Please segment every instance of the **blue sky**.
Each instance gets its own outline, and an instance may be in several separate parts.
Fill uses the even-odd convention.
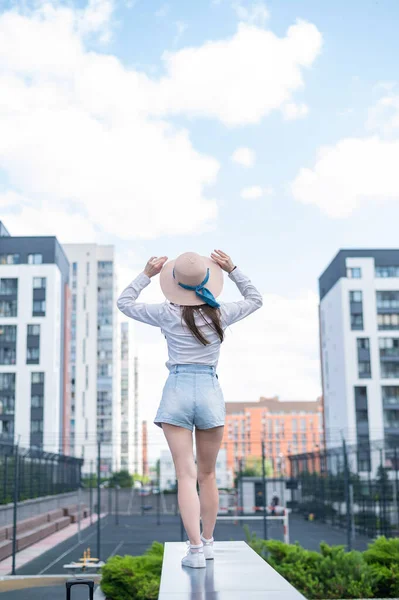
[[[3,221],[13,235],[57,235],[61,242],[95,241],[116,246],[120,291],[141,270],[150,255],[175,256],[190,249],[207,255],[216,247],[224,249],[246,271],[264,294],[264,308],[229,333],[219,367],[226,400],[250,400],[277,394],[283,399],[313,399],[320,394],[317,310],[317,278],[341,247],[398,247],[399,192],[399,99],[397,72],[399,6],[395,0],[353,2],[212,0],[198,2],[138,0],[95,0],[69,4],[53,2],[6,3],[0,11],[0,202]],[[165,350],[160,333],[138,324],[135,333],[141,368],[142,417],[153,420],[165,376]],[[156,280],[143,294],[144,301],[162,301]],[[227,280],[223,298],[227,300],[238,297],[232,283]],[[248,159],[233,160],[235,154]]]
[[[301,166],[312,167],[319,146],[334,144],[342,138],[364,136],[368,112],[382,91],[375,88],[380,82],[395,81],[398,46],[396,26],[399,8],[396,2],[364,1],[324,3],[317,1],[299,2],[266,2],[270,15],[267,25],[280,37],[299,18],[314,23],[323,35],[323,48],[311,68],[304,72],[305,87],[296,95],[310,105],[308,118],[285,122],[276,111],[256,125],[227,128],[215,119],[174,117],[174,121],[189,129],[194,148],[218,158],[222,166],[218,180],[212,191],[221,203],[217,231],[202,235],[195,241],[194,248],[205,253],[216,244],[233,254],[247,269],[254,271],[266,290],[291,294],[295,288],[306,286],[316,289],[317,277],[340,247],[397,246],[397,229],[395,216],[399,217],[399,203],[366,204],[346,219],[331,219],[316,207],[298,204],[286,190],[286,184],[294,178]],[[127,66],[133,64],[152,75],[161,75],[163,71],[161,57],[164,51],[170,51],[232,36],[237,29],[237,16],[227,0],[218,3],[206,2],[139,2],[131,9],[120,9],[117,14],[121,21],[120,30],[109,47]],[[182,236],[178,239],[163,237],[142,245],[148,252],[176,254],[193,243]],[[264,201],[244,202],[239,195],[241,188],[251,184],[274,187],[276,194]],[[232,164],[230,158],[232,151],[239,146],[248,146],[256,152],[256,164],[249,170]],[[177,22],[185,23],[187,28],[176,41]],[[165,15],[156,17],[155,13],[164,9]]]

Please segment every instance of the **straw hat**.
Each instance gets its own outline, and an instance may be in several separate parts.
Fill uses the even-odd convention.
[[[163,267],[160,273],[160,284],[162,291],[167,299],[171,302],[176,304],[188,306],[208,304],[212,305],[213,300],[221,293],[223,286],[223,272],[220,266],[216,262],[209,258],[193,252],[186,252],[175,259],[167,262]],[[186,289],[181,285],[193,287],[198,289]],[[200,296],[208,297],[208,302]]]

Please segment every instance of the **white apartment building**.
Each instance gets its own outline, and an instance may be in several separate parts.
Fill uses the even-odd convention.
[[[138,421],[138,400],[135,388],[135,381],[137,378],[137,370],[134,352],[133,321],[120,322],[120,338],[121,378],[121,469],[126,469],[131,473],[140,472],[139,467],[139,451],[138,428],[134,429],[134,423]]]
[[[172,457],[172,456],[169,449],[161,450],[160,457],[160,491],[173,489],[176,481],[176,475]],[[216,463],[216,479],[218,488],[233,488],[233,475],[227,464],[227,454],[225,448],[220,448]]]
[[[64,244],[64,248],[70,264],[70,284],[72,296],[71,358],[71,443],[76,457],[85,457],[84,470],[96,469],[97,445],[101,441],[101,470],[105,477],[112,471],[121,469],[121,409],[120,386],[120,331],[117,324],[116,285],[114,258],[114,247],[110,245],[84,244]]]
[[[365,450],[359,454],[359,469],[369,471],[370,454],[367,448],[370,442],[384,440],[386,449],[399,447],[399,250],[340,250],[319,279],[321,355],[324,403],[325,434],[327,446],[337,446],[343,437],[347,442],[360,444]]]
[[[69,271],[68,260],[56,237],[12,237],[0,221],[0,440],[20,443],[22,447],[34,446],[50,452],[69,454],[69,423],[70,397],[68,367],[69,351],[68,347],[69,329],[69,292],[68,283]]]

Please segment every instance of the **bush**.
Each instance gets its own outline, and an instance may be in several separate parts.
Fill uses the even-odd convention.
[[[115,556],[110,558],[102,569],[101,589],[107,598],[114,600],[155,600],[158,598],[163,556],[163,545],[155,541],[143,556]]]
[[[373,544],[369,545],[369,549],[363,553],[364,559],[370,566],[374,577],[376,592],[376,596],[389,598],[390,597],[399,597],[399,538],[389,539],[382,536],[376,540]]]
[[[399,594],[399,539],[387,539],[382,537],[370,544],[368,550],[362,553],[356,551],[346,552],[343,546],[331,547],[324,543],[320,544],[320,552],[309,551],[304,549],[298,544],[286,544],[276,541],[267,541],[257,538],[256,534],[251,534],[246,526],[246,535],[248,544],[277,571],[299,591],[306,597],[310,599],[355,598],[397,598]]]

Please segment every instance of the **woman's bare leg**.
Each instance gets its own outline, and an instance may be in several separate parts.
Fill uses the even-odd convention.
[[[200,509],[202,524],[204,538],[209,539],[213,536],[219,505],[219,495],[216,480],[215,470],[217,457],[223,437],[224,426],[220,426],[214,428],[203,430],[196,429],[195,433],[196,437],[196,448],[198,479],[200,490]]]
[[[192,432],[188,429],[165,423],[163,423],[162,427],[173,458],[178,482],[178,501],[180,512],[184,526],[191,544],[196,545],[201,544],[200,533],[200,508],[199,499],[196,486],[197,476],[193,452],[193,441]]]

